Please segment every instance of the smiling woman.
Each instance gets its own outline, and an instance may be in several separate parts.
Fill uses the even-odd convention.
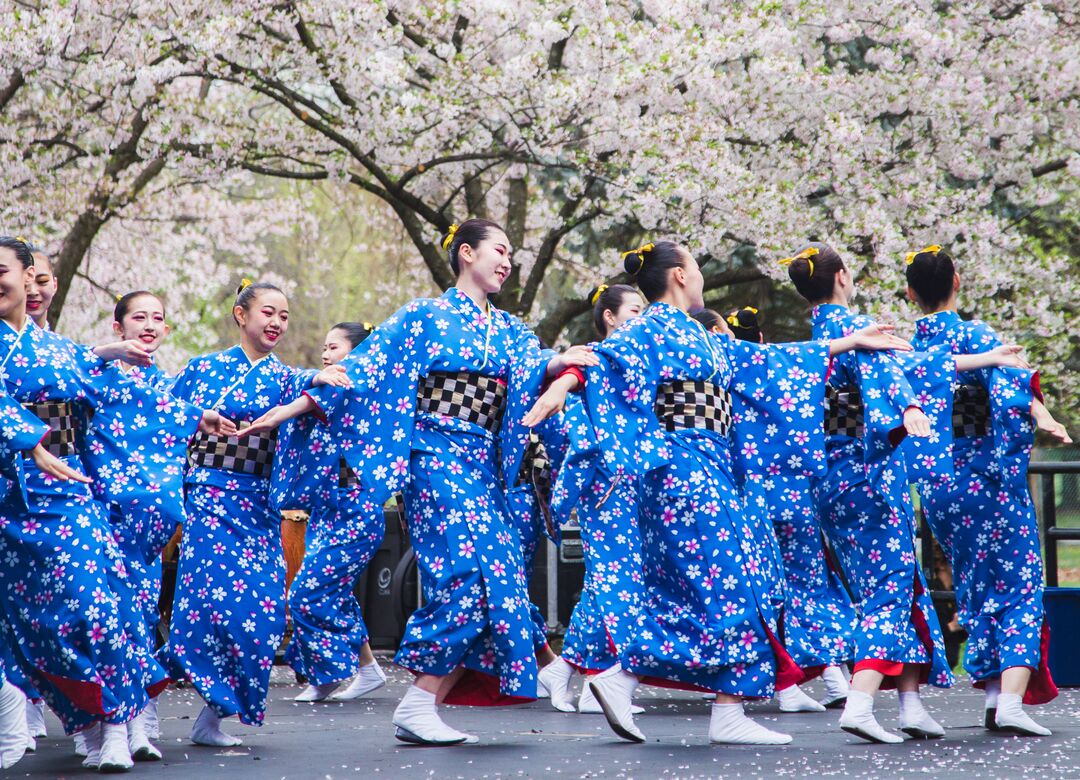
[[[269,483],[277,437],[272,434],[245,437],[201,436],[191,448],[185,483],[186,518],[168,646],[162,648],[161,659],[176,678],[190,680],[208,704],[194,725],[191,737],[196,744],[223,746],[240,744],[240,740],[220,731],[220,718],[236,715],[248,725],[262,725],[274,652],[280,643],[285,624],[285,589],[279,518],[269,505]],[[240,331],[240,344],[224,351],[192,359],[174,380],[172,395],[222,412],[243,426],[278,403],[292,401],[313,384],[331,380],[327,374],[287,367],[272,352],[289,328],[288,298],[276,286],[245,280],[239,287],[231,314]]]

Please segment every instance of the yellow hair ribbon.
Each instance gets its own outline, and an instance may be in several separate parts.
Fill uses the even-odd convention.
[[[448,229],[446,237],[442,240],[442,247],[444,250],[448,250],[453,241],[455,235],[459,228],[459,224],[453,223]]]
[[[643,268],[645,260],[645,254],[652,251],[654,248],[654,244],[650,242],[643,245],[636,249],[626,251],[621,253],[621,258],[624,262],[629,255],[637,255],[640,261],[638,267],[632,274],[636,276]]]
[[[30,242],[22,236],[19,236],[15,238],[15,240],[21,243],[29,245]]]
[[[784,258],[778,261],[781,266],[786,267],[790,266],[795,261],[801,259],[807,260],[809,267],[809,276],[812,277],[814,272],[814,263],[810,258],[820,253],[816,247],[807,247],[796,255]]]
[[[750,306],[745,306],[747,307],[743,307],[743,310],[747,310],[756,315],[758,314],[758,309],[755,308]]]
[[[240,288],[241,292],[245,289],[250,286],[254,283],[251,279],[247,278],[243,278],[241,284]]]
[[[362,323],[364,328],[369,331],[375,331],[375,325],[369,322],[365,322],[363,323]]]
[[[906,265],[911,265],[916,257],[921,254],[931,254],[935,255],[940,252],[942,247],[939,245],[930,245],[916,252],[908,252],[905,257]]]
[[[599,285],[594,293],[590,299],[590,303],[592,306],[596,306],[602,294],[610,287],[606,284]]]
[[[122,300],[123,296],[118,294],[114,295],[115,299],[116,302],[118,302]]]
[[[735,326],[739,326],[740,324],[738,318],[736,314],[731,314],[725,319],[729,324]]]

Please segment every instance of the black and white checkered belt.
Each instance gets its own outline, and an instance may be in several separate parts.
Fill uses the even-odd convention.
[[[339,458],[339,477],[338,484],[339,488],[352,488],[359,486],[359,481],[353,469],[349,466],[344,458]]]
[[[539,436],[535,433],[530,433],[527,447],[522,459],[522,463],[515,485],[530,485],[537,502],[537,505],[548,528],[548,532],[552,539],[556,538],[551,511],[552,490],[553,484],[551,463],[545,448]]]
[[[460,419],[479,425],[494,434],[498,433],[507,400],[507,385],[498,378],[466,372],[455,373],[431,372],[421,383],[417,400],[417,411]]]
[[[53,456],[62,457],[77,454],[75,420],[72,403],[66,402],[42,402],[24,404],[25,408],[36,416],[50,428],[49,432],[41,443]]]
[[[826,389],[826,399],[825,432],[826,436],[841,435],[857,438],[863,437],[865,432],[864,417],[864,410],[859,389],[855,386],[834,387],[827,384]]]
[[[661,385],[658,389],[653,411],[668,432],[695,428],[713,431],[726,436],[730,430],[732,419],[732,405],[730,393],[712,383],[705,381],[680,381]]]
[[[953,434],[954,438],[985,436],[990,434],[990,402],[989,395],[986,389],[980,385],[960,385],[954,393],[953,408]]]
[[[263,478],[269,478],[272,474],[272,469],[276,448],[277,430],[264,434],[241,437],[228,437],[198,433],[193,440],[188,450],[188,466],[220,469],[252,475]]]

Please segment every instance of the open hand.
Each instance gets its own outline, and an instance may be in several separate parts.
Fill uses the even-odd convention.
[[[224,417],[214,410],[205,410],[199,424],[199,430],[208,435],[227,436],[235,436],[238,430],[236,424],[231,420]]]
[[[913,348],[908,342],[895,335],[893,325],[876,324],[856,331],[853,335],[859,348],[867,350],[890,350],[909,351]]]
[[[146,345],[136,339],[133,339],[95,347],[93,351],[101,358],[106,361],[112,361],[119,360],[129,365],[145,367],[151,365],[152,361],[151,355],[146,349]]]
[[[925,438],[930,436],[931,432],[931,425],[929,419],[922,410],[915,407],[910,407],[905,410],[903,418],[904,422],[904,427],[908,434],[915,437]]]
[[[241,438],[274,430],[292,417],[286,413],[284,406],[277,406],[268,411],[254,421],[248,426],[240,430],[237,434]]]
[[[533,406],[522,420],[522,424],[527,427],[532,428],[556,414],[564,408],[568,392],[564,384],[554,382],[536,401]]]
[[[323,385],[345,388],[351,388],[352,382],[343,366],[336,364],[332,364],[321,371],[313,378],[312,383],[314,386]]]
[[[995,365],[1027,369],[1031,366],[1020,354],[1023,348],[1019,345],[1002,345],[991,350],[989,354],[995,358]]]
[[[74,469],[62,460],[51,454],[42,444],[38,444],[31,452],[31,457],[39,470],[60,481],[71,481],[89,484],[92,480]]]

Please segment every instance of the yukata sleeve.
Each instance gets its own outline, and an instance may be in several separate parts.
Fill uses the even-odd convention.
[[[553,467],[552,512],[557,522],[561,524],[568,522],[585,489],[592,483],[599,449],[593,429],[580,396],[575,393],[568,401],[566,408],[560,417],[562,437],[562,448],[558,455],[552,457]]]
[[[988,391],[990,407],[990,422],[993,438],[992,463],[982,465],[988,472],[999,476],[1007,490],[1014,496],[1028,497],[1027,469],[1035,437],[1035,427],[1031,412],[1032,402],[1042,399],[1039,373],[1033,370],[1010,367],[992,367],[975,372]],[[976,353],[990,351],[1002,343],[992,328],[984,322],[969,322],[966,342],[967,352]]]
[[[353,384],[351,389],[320,387],[307,391],[327,425],[314,427],[309,441],[313,446],[329,437],[372,501],[381,504],[404,488],[408,477],[411,445],[416,422],[415,409],[420,379],[428,373],[431,359],[424,346],[441,338],[432,318],[427,316],[421,302],[412,302],[384,322],[342,362]]]
[[[49,431],[49,427],[10,396],[5,393],[0,393],[0,504],[16,498],[16,509],[25,510],[27,505],[23,454],[33,449],[45,438]]]
[[[900,446],[907,461],[909,479],[933,483],[954,476],[951,449],[953,438],[953,390],[956,379],[956,366],[952,355],[949,351],[931,350],[895,353],[894,358],[901,367],[911,389],[915,402],[929,418],[931,425],[930,437],[904,437]]]
[[[826,381],[830,366],[828,343],[762,344],[716,337],[715,342],[726,354],[735,374],[729,389],[732,405],[732,453],[734,470],[742,477],[750,475],[795,475],[816,476],[824,472],[825,464],[824,406]]]
[[[183,475],[189,441],[196,434],[203,411],[188,403],[133,381],[114,366],[108,365],[87,348],[73,345],[79,388],[87,404],[86,423],[80,452],[96,497],[127,515],[139,512],[157,515],[169,529],[184,521],[183,500]]]
[[[520,423],[543,390],[547,365],[556,354],[554,350],[543,348],[537,336],[526,324],[517,318],[507,315],[512,341],[507,381],[507,405],[499,435],[500,452],[502,472],[508,487],[512,487],[528,443],[530,430]]]

